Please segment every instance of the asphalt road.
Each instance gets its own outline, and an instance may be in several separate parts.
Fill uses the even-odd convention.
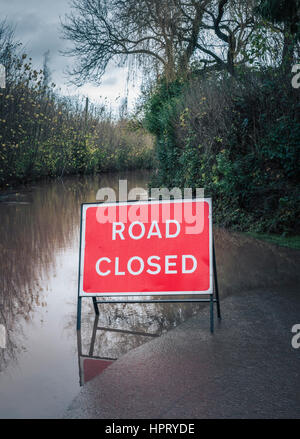
[[[294,349],[291,344],[292,336],[291,328],[296,324],[300,324],[300,292],[290,286],[276,290],[258,290],[225,298],[221,303],[222,321],[216,323],[215,333],[211,335],[209,329],[209,307],[205,308],[196,316],[160,337],[133,350],[116,361],[100,375],[84,386],[65,414],[64,418],[93,418],[118,419],[143,418],[147,419],[180,418],[198,419],[205,418],[300,418],[300,349]]]

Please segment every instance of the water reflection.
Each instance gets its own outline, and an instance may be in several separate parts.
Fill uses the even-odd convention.
[[[0,417],[26,418],[31,417],[56,417],[61,415],[79,390],[76,329],[77,273],[78,261],[80,206],[82,202],[95,202],[98,188],[110,187],[118,191],[119,179],[128,179],[128,190],[137,187],[147,187],[149,172],[130,172],[84,178],[77,177],[31,185],[12,192],[0,192],[0,323],[7,328],[7,349],[0,349]],[[118,329],[128,332],[118,332],[98,330],[92,354],[102,358],[117,358],[150,338],[137,334],[141,332],[160,333],[175,325],[196,311],[195,305],[162,304],[132,305],[110,305],[100,306],[99,327]],[[82,350],[83,355],[89,352],[94,320],[94,312],[92,302],[86,299],[83,307]],[[108,363],[96,366],[83,359],[81,365],[88,368],[86,375],[90,378]]]
[[[96,193],[100,187],[111,187],[118,191],[118,179],[128,179],[128,189],[138,186],[146,187],[149,176],[148,172],[125,173],[120,174],[109,174],[102,176],[76,178],[71,178],[49,182],[45,182],[12,192],[0,192],[0,323],[6,327],[7,333],[7,350],[0,349],[0,371],[7,367],[9,359],[17,359],[19,349],[22,349],[22,339],[27,337],[24,332],[23,323],[32,321],[33,315],[39,307],[47,307],[46,294],[48,287],[50,273],[55,270],[57,254],[62,253],[70,247],[74,249],[74,264],[77,264],[78,232],[79,228],[80,206],[82,202],[96,202]]]
[[[122,304],[118,303],[114,304],[100,304],[99,314],[95,314],[91,298],[87,300],[85,304],[86,309],[83,315],[81,330],[77,332],[78,350],[78,358],[80,381],[80,385],[83,385],[96,375],[102,373],[112,362],[132,349],[156,337],[159,337],[162,333],[175,326],[196,312],[201,305],[197,304],[174,304],[170,303],[166,304]]]
[[[201,305],[191,304],[101,304],[96,328],[110,328],[118,331],[100,329],[95,331],[95,316],[92,300],[83,300],[81,342],[78,351],[76,331],[76,315],[80,206],[84,202],[95,202],[98,189],[102,187],[111,187],[118,191],[118,179],[128,179],[128,189],[147,186],[150,173],[134,172],[84,178],[77,177],[41,183],[12,192],[0,193],[0,323],[7,327],[7,349],[0,349],[0,417],[34,418],[43,417],[60,417],[79,390],[78,365],[81,371],[81,382],[85,382],[109,366],[110,362],[150,339],[140,333],[159,334],[175,326],[197,312]],[[216,234],[216,250],[221,296],[263,286],[299,282],[299,255],[284,249],[278,249],[247,237],[218,230]],[[91,351],[91,341],[94,333],[94,343]]]
[[[101,356],[94,355],[96,336],[98,328],[99,315],[95,315],[95,319],[89,348],[88,353],[84,354],[82,350],[82,334],[81,330],[77,331],[77,344],[79,372],[80,386],[82,386],[88,382],[96,376],[100,374],[110,365],[116,360],[115,358],[99,357]]]
[[[82,386],[101,373],[118,358],[104,357],[102,351],[104,338],[104,334],[113,333],[115,336],[113,340],[113,344],[118,347],[120,344],[120,338],[117,336],[125,335],[134,337],[134,346],[139,345],[139,337],[154,338],[159,336],[161,334],[156,334],[112,327],[99,326],[101,323],[100,314],[95,314],[95,315],[92,333],[90,342],[88,344],[88,338],[85,333],[84,344],[87,350],[85,355],[83,350],[82,335],[82,330],[77,331],[78,355],[80,386]],[[100,337],[96,337],[98,333]]]

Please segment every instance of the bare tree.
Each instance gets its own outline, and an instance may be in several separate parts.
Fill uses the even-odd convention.
[[[76,80],[81,83],[88,79],[98,80],[103,74],[109,61],[116,60],[122,63],[132,56],[148,71],[153,70],[164,73],[169,80],[173,80],[178,70],[185,72],[196,49],[196,45],[204,13],[211,0],[194,1],[164,0],[107,0],[72,0],[73,12],[67,16],[63,28],[63,33],[65,38],[73,41],[74,45],[66,54],[76,56],[79,61],[78,66],[73,70]]]
[[[205,8],[204,21],[202,25],[203,32],[199,36],[196,47],[204,56],[203,63],[206,55],[206,62],[218,65],[218,69],[226,69],[231,75],[235,75],[235,69],[238,64],[245,64],[248,59],[245,55],[250,38],[256,27],[258,21],[253,15],[253,11],[255,4],[254,0],[215,0],[209,3],[209,8]]]
[[[78,63],[72,73],[80,84],[87,80],[99,81],[110,61],[115,60],[121,63],[132,57],[148,72],[163,72],[168,80],[173,80],[178,74],[181,76],[187,74],[192,61],[224,69],[233,75],[236,63],[246,61],[241,55],[245,48],[254,26],[253,11],[255,0],[108,0],[72,0],[73,9],[62,24],[64,37],[74,43],[73,47],[64,53],[77,57]]]

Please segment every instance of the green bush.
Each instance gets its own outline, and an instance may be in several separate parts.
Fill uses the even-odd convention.
[[[153,165],[152,154],[153,141],[151,136],[141,126],[136,126],[129,120],[114,121],[108,111],[91,106],[87,115],[83,106],[79,101],[65,98],[55,93],[53,86],[45,86],[43,72],[38,72],[32,69],[31,61],[24,55],[20,58],[16,58],[11,69],[15,74],[8,78],[6,90],[0,90],[0,187],[48,176],[52,177],[73,174],[86,174],[103,171],[142,168],[149,168]]]
[[[276,71],[268,70],[257,72],[241,72],[236,80],[225,74],[216,74],[204,77],[194,77],[184,84],[180,81],[168,86],[162,81],[147,99],[145,117],[145,124],[156,137],[156,150],[158,169],[152,184],[170,187],[204,187],[206,196],[212,196],[214,204],[214,219],[218,224],[235,229],[261,232],[290,234],[299,232],[299,198],[297,188],[297,178],[299,163],[300,132],[298,95],[287,80],[279,75]]]

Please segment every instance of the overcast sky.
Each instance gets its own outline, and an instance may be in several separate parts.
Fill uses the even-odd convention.
[[[59,51],[71,43],[60,39],[60,18],[64,18],[65,14],[70,11],[70,0],[0,0],[0,18],[7,18],[7,21],[16,27],[15,32],[16,38],[25,45],[26,51],[32,57],[35,67],[41,68],[43,63],[43,56],[48,49],[50,50],[50,62],[51,78],[61,89],[64,94],[79,94],[84,96],[88,96],[95,102],[103,102],[105,97],[115,107],[126,94],[126,88],[127,70],[119,68],[113,65],[108,68],[99,87],[88,84],[80,88],[71,87],[67,85],[68,79],[65,72],[68,65],[72,65],[75,60],[60,55]],[[138,93],[139,89],[138,84],[129,87],[129,101],[132,105]],[[121,97],[116,102],[119,95]]]

